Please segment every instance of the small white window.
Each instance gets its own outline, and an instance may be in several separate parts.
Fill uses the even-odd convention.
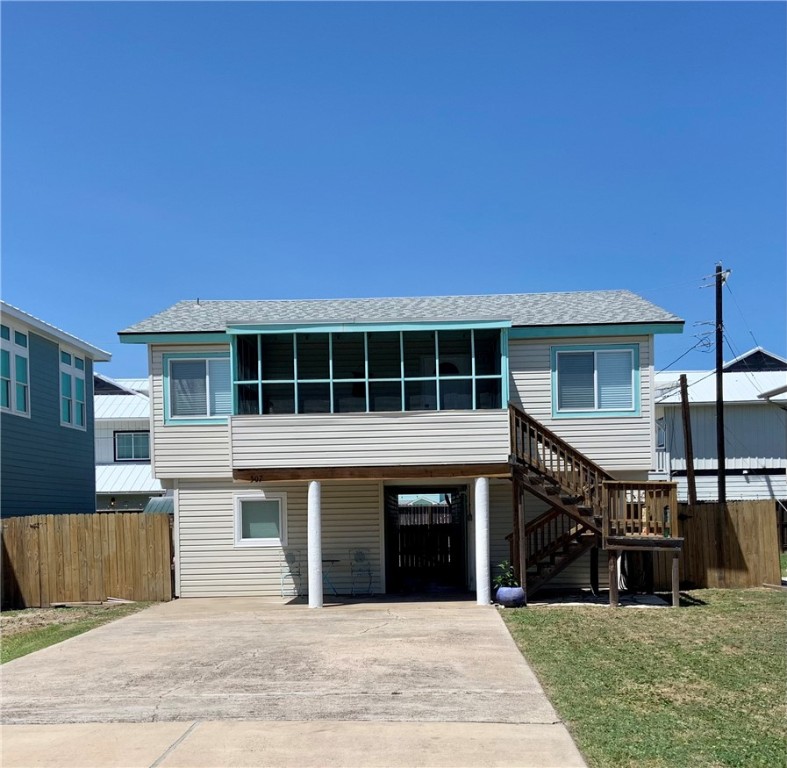
[[[234,498],[235,528],[235,547],[258,547],[287,546],[286,493],[260,493],[237,494]]]
[[[61,349],[60,354],[60,417],[61,425],[84,430],[86,426],[86,397],[85,364],[84,359]]]
[[[115,432],[115,460],[119,462],[122,461],[146,461],[150,459],[149,440],[149,432],[145,431],[139,432]]]
[[[555,367],[557,404],[556,413],[617,412],[621,413],[634,412],[636,408],[635,391],[635,367],[634,354],[631,349],[602,349],[598,350],[557,350]]]
[[[210,359],[173,359],[169,361],[169,417],[177,419],[211,418],[228,415],[231,411],[231,385],[229,359],[224,358]]]
[[[0,410],[24,416],[30,416],[29,371],[29,360],[28,337],[27,333],[14,329],[4,324],[0,324]]]

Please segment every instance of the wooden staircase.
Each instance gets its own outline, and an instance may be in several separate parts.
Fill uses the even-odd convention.
[[[671,483],[643,482],[618,482],[601,467],[515,405],[510,405],[511,460],[515,505],[512,559],[529,599],[557,575],[586,552],[603,548],[612,550],[669,548],[679,550],[681,541],[676,538],[675,522],[670,526],[670,509],[676,511],[675,485]],[[524,506],[525,492],[545,502],[549,508],[535,519],[525,523]],[[593,557],[594,571],[591,575],[592,586],[597,587],[597,558]],[[617,561],[615,557],[615,599],[617,599]]]

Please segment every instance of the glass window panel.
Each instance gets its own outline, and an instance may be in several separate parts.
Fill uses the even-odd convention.
[[[281,539],[280,520],[280,505],[278,500],[242,500],[240,509],[241,521],[241,533],[242,539]]]
[[[502,384],[501,379],[476,379],[476,409],[498,409],[502,407]]]
[[[71,365],[72,361],[71,355],[65,351],[61,351],[60,353],[61,363],[63,363],[67,365]]]
[[[313,334],[298,334],[296,338],[297,344],[297,354],[298,380],[329,379],[329,342],[327,333],[315,333]]]
[[[6,408],[10,408],[10,388],[11,384],[9,380],[4,379],[0,381],[0,407]]]
[[[28,384],[28,361],[26,357],[15,355],[15,369],[16,379],[17,383]]]
[[[627,350],[611,350],[596,352],[598,399],[598,408],[606,410],[630,410],[634,408],[633,395],[632,372],[632,354]]]
[[[19,346],[26,348],[28,346],[28,342],[27,335],[21,332],[15,331],[14,337],[15,339],[15,343]]]
[[[594,352],[564,353],[557,354],[558,396],[558,410],[580,410],[594,409],[595,405],[594,388]]]
[[[238,406],[238,413],[243,415],[246,414],[259,414],[259,390],[257,384],[243,384],[237,386]]]
[[[5,325],[0,325],[0,337],[6,340],[10,340],[10,328]]]
[[[131,433],[116,434],[116,452],[118,460],[127,460],[133,458],[133,437]]]
[[[365,360],[364,333],[334,333],[332,339],[333,379],[365,379]]]
[[[85,402],[85,384],[84,380],[78,377],[74,378],[75,391],[75,395],[77,400],[81,402]]]
[[[440,410],[472,410],[472,379],[464,380],[442,380],[440,383]]]
[[[75,424],[78,426],[85,426],[85,404],[81,402],[77,402],[74,407],[75,407]]]
[[[262,385],[263,405],[263,414],[291,414],[295,413],[294,384],[269,384],[265,383]]]
[[[366,412],[366,403],[365,382],[354,383],[334,383],[334,413]]]
[[[74,363],[75,367],[79,370],[84,370],[85,365],[84,360],[83,358],[75,357],[74,358]]]
[[[455,331],[438,331],[439,376],[452,376],[459,375],[468,376],[472,375],[471,344],[471,330],[459,330]]]
[[[71,423],[71,405],[72,401],[70,399],[63,397],[61,400],[61,421],[65,423]]]
[[[500,342],[501,332],[496,329],[474,330],[475,371],[477,376],[486,375],[501,375],[501,355]]]
[[[202,360],[189,360],[179,361],[173,360],[170,364],[171,381],[170,386],[170,408],[172,416],[207,416],[206,361]]]
[[[426,377],[435,375],[435,335],[433,331],[418,331],[414,332],[405,332],[403,336],[404,356],[404,367],[405,377]]]
[[[326,383],[299,384],[298,389],[298,413],[330,413],[330,384]]]
[[[61,392],[62,396],[67,398],[71,398],[72,394],[71,376],[69,374],[61,372]]]
[[[10,353],[6,350],[0,350],[0,375],[4,378],[10,379]]]
[[[256,381],[259,375],[258,366],[259,355],[258,354],[258,336],[254,335],[241,335],[236,337],[237,367],[237,380],[242,381]]]
[[[16,384],[16,410],[18,411],[27,413],[28,409],[28,389],[26,385],[20,384]]]
[[[367,334],[369,362],[369,375],[370,379],[393,378],[401,378],[401,359],[400,336],[399,332],[377,332]]]
[[[147,460],[150,458],[149,439],[149,433],[144,432],[134,434],[134,452],[135,458],[142,460]]]
[[[437,403],[436,392],[436,381],[407,381],[405,384],[405,410],[409,411],[428,410],[436,410]]]
[[[381,411],[402,411],[402,386],[400,382],[370,382],[369,387],[370,407],[370,411],[380,412]]]
[[[208,363],[210,398],[210,415],[221,415],[231,413],[232,404],[231,393],[230,365],[228,359],[210,359]]]
[[[293,342],[294,336],[290,334],[275,334],[269,335],[263,334],[261,338],[262,350],[262,380],[292,380],[294,376],[294,349]]]

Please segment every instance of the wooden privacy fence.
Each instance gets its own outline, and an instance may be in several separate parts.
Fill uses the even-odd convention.
[[[736,588],[759,587],[765,583],[780,584],[779,544],[775,504],[772,500],[731,501],[725,505],[715,504],[679,505],[680,535],[685,538],[680,560],[680,581],[683,588]],[[669,589],[670,553],[655,553],[654,558],[654,580],[656,589]]]
[[[4,609],[15,607],[47,607],[53,603],[106,601],[110,597],[143,601],[167,601],[172,599],[172,544],[169,515],[113,512],[109,513],[41,515],[6,518],[2,520],[2,605]]]

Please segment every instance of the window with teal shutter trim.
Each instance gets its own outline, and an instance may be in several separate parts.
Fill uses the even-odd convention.
[[[60,416],[61,426],[71,427],[82,430],[86,429],[86,399],[85,360],[77,355],[61,349],[60,354]]]
[[[639,396],[639,345],[608,345],[592,348],[577,346],[552,347],[552,369],[553,417],[638,416],[640,407]]]
[[[0,409],[21,416],[30,416],[29,383],[28,334],[3,324],[0,328]]]
[[[168,418],[175,420],[200,419],[222,417],[230,414],[232,409],[231,384],[229,358],[201,358],[195,357],[187,359],[168,359],[168,377],[169,381],[168,396],[169,405]]]
[[[8,350],[0,350],[0,407],[5,408],[10,408],[11,400],[11,381],[10,358],[10,354]]]

